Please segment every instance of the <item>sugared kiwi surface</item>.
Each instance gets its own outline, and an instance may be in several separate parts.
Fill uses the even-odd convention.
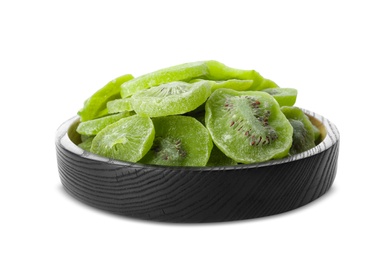
[[[292,144],[292,137],[293,129],[289,122],[281,111],[279,106],[275,99],[266,92],[258,91],[236,91],[228,89],[219,89],[212,94],[206,103],[205,122],[214,142],[227,156],[240,163],[250,163],[261,162],[276,158],[281,158],[286,156]]]
[[[217,61],[210,60],[187,63],[161,69],[135,78],[130,74],[119,77],[111,81],[88,98],[79,112],[81,122],[76,130],[82,137],[79,147],[96,154],[118,160],[146,164],[170,166],[224,166],[241,164],[257,163],[289,156],[303,152],[314,147],[320,138],[318,129],[314,126],[300,108],[294,107],[297,96],[297,90],[293,88],[281,88],[272,80],[265,78],[255,70],[246,70],[229,67]]]

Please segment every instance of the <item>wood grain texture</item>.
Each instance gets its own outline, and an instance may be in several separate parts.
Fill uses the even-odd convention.
[[[306,111],[315,121],[323,127],[324,141],[314,148],[304,153],[284,159],[258,164],[223,167],[163,167],[126,163],[101,157],[84,151],[77,147],[73,142],[77,137],[74,132],[74,127],[77,122],[77,118],[73,118],[64,123],[57,131],[56,144],[59,174],[62,183],[67,192],[80,201],[97,208],[123,215],[144,219],[169,222],[214,222],[238,220],[267,216],[288,211],[304,205],[318,198],[328,191],[336,176],[339,145],[339,134],[336,127],[326,119],[311,112]]]

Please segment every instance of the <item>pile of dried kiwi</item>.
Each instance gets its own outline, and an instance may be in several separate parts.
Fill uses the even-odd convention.
[[[232,68],[216,61],[211,60],[183,64],[166,68],[135,78],[129,74],[114,79],[86,100],[83,107],[78,113],[81,119],[76,131],[82,136],[79,147],[96,154],[119,160],[147,164],[177,166],[221,166],[262,162],[303,152],[314,147],[319,140],[320,132],[310,121],[301,109],[292,106],[296,103],[297,90],[290,88],[280,88],[271,80],[264,78],[256,70],[244,70]]]

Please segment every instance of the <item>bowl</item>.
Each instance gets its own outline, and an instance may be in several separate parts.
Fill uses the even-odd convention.
[[[305,152],[281,159],[260,163],[221,167],[174,167],[147,165],[132,163],[106,158],[83,150],[76,145],[81,142],[80,136],[75,130],[79,122],[77,116],[66,121],[58,128],[55,141],[60,179],[66,191],[75,198],[90,206],[114,213],[135,218],[167,222],[182,222],[193,223],[230,221],[264,217],[289,211],[310,203],[327,192],[333,184],[336,174],[339,149],[339,133],[335,125],[325,118],[308,110],[303,110],[320,130],[322,141],[315,147]]]

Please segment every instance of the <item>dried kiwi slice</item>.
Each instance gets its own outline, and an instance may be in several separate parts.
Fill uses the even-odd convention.
[[[296,107],[284,107],[280,108],[285,115],[289,121],[293,128],[293,142],[289,153],[292,155],[300,153],[308,150],[315,147],[315,132],[312,124],[308,117],[304,113],[300,108]]]
[[[107,126],[121,119],[130,115],[129,112],[123,112],[118,114],[110,115],[95,119],[83,122],[81,122],[78,126],[76,130],[79,134],[84,135],[91,136],[96,134]]]
[[[152,118],[155,129],[155,137],[153,145],[149,152],[141,159],[141,163],[158,165],[177,166],[205,166],[208,162],[213,145],[211,138],[207,129],[202,124],[192,117],[184,116],[169,116],[165,117]]]
[[[208,162],[206,166],[228,166],[237,165],[237,162],[236,162],[232,159],[226,156],[218,147],[214,145]]]
[[[264,78],[264,79],[260,85],[256,88],[252,88],[249,90],[261,90],[273,88],[279,88],[279,86],[273,81],[269,79]]]
[[[218,81],[209,80],[205,80],[203,81],[207,81],[211,83],[211,92],[214,92],[216,89],[223,88],[233,89],[238,91],[242,91],[246,90],[251,87],[252,83],[253,85],[253,80],[246,80],[232,79],[228,79],[230,80]],[[192,81],[190,83],[202,81],[203,79],[196,79]]]
[[[218,89],[211,95],[206,103],[206,110],[205,121],[215,145],[225,154],[237,162],[244,163],[250,163],[261,162],[275,158],[281,158],[287,155],[291,146],[293,129],[289,122],[281,111],[279,106],[275,99],[267,93],[259,91],[236,91],[228,89]]]
[[[163,84],[175,81],[189,81],[195,78],[204,77],[208,72],[208,68],[205,62],[199,61],[201,62],[195,62],[182,64],[166,68],[146,74],[128,81],[122,84],[121,89],[121,95],[123,99],[130,96],[141,90],[146,89]]]
[[[153,123],[150,118],[137,115],[134,115],[129,117],[123,118],[116,122],[106,127],[98,133],[92,141],[91,152],[107,157],[119,160],[131,162],[137,162],[148,152],[153,143],[155,132]]]
[[[191,111],[203,104],[211,94],[210,83],[206,81],[201,81],[192,84],[178,81],[160,85],[160,86],[139,91],[130,98],[132,107],[137,114],[152,117],[157,117],[181,114]]]
[[[266,92],[273,96],[279,104],[281,106],[292,106],[295,104],[297,96],[297,90],[293,88],[268,88],[268,89],[261,90],[265,92]]]
[[[108,114],[121,113],[119,112],[129,111],[133,111],[133,109],[131,105],[131,102],[129,98],[126,98],[122,99],[116,99],[108,102],[107,104],[107,108]]]
[[[208,67],[207,79],[216,80],[220,81],[223,80],[235,79],[244,80],[251,80],[253,82],[249,89],[258,89],[263,83],[264,79],[257,71],[253,70],[245,70],[233,68],[229,67],[224,64],[214,60],[205,61]]]
[[[233,80],[251,80],[252,84],[245,90],[261,90],[267,88],[277,88],[278,86],[276,83],[269,79],[267,79],[260,75],[257,71],[253,70],[245,70],[233,68],[229,67],[224,64],[213,60],[206,61],[208,68],[208,73],[205,77],[208,79],[220,81],[235,79]],[[234,90],[239,90],[238,88]]]
[[[313,123],[313,127],[314,133],[315,143],[316,145],[320,143],[321,141],[321,132],[318,127],[316,127]]]
[[[143,75],[122,84],[121,89],[121,96],[124,98],[131,96],[141,90],[176,81],[182,81],[189,82],[195,79],[205,79],[217,81],[221,81],[233,79],[240,80],[251,80],[252,82],[250,88],[258,90],[263,83],[264,78],[255,70],[245,70],[228,67],[224,64],[214,60],[208,60],[182,64],[166,68]]]
[[[92,144],[92,142],[94,138],[94,136],[90,136],[85,139],[83,140],[82,141],[80,144],[77,145],[82,149],[88,151],[90,151]]]
[[[120,86],[124,83],[134,78],[131,74],[127,74],[113,80],[108,83],[102,88],[100,89],[84,102],[84,106],[78,113],[82,122],[94,119],[108,114],[106,106],[107,102],[115,99],[120,98]]]

